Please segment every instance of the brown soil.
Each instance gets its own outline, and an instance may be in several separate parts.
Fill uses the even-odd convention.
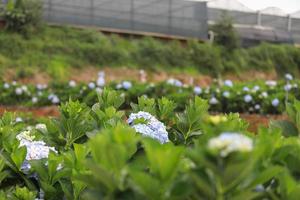
[[[139,81],[140,79],[139,70],[126,67],[120,67],[116,68],[108,67],[101,68],[91,67],[85,67],[84,69],[80,69],[72,68],[70,71],[69,80],[74,80],[78,82],[87,82],[96,80],[98,72],[101,70],[105,72],[107,82],[123,80],[128,80]],[[207,86],[211,84],[214,79],[210,76],[198,74],[190,74],[178,72],[152,71],[147,71],[147,81],[152,82],[161,82],[166,80],[170,78],[174,78],[178,79],[187,84],[192,84],[203,86]],[[247,81],[260,79],[269,80],[277,78],[275,72],[266,72],[248,71],[238,75],[228,74],[224,76],[224,79],[230,79],[234,81]],[[20,82],[36,84],[37,83],[47,83],[53,81],[47,73],[43,72],[36,72],[33,76],[17,80]],[[3,77],[5,81],[10,81],[14,80],[16,76],[15,71],[10,69],[6,71]]]
[[[33,115],[35,117],[48,117],[46,116],[58,117],[59,115],[59,111],[57,106],[52,106],[37,108],[30,108],[14,106],[0,106],[0,115],[2,115],[5,111],[25,113],[29,113]],[[273,120],[280,120],[287,119],[289,118],[285,115],[268,115],[248,114],[240,114],[241,118],[246,120],[249,124],[249,131],[254,132],[256,132],[259,127],[261,126],[268,127],[270,121]]]

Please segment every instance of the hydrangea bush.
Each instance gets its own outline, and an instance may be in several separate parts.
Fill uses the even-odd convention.
[[[121,91],[114,91],[104,88],[102,93],[98,95],[98,101],[91,107],[77,101],[70,100],[60,106],[61,115],[57,118],[43,119],[40,123],[29,124],[24,120],[16,120],[16,116],[11,113],[5,113],[0,119],[0,199],[48,199],[52,200],[107,199],[250,199],[298,199],[300,190],[300,145],[299,132],[291,135],[286,135],[284,127],[274,124],[268,128],[262,128],[256,133],[247,132],[247,123],[234,114],[211,116],[208,112],[210,103],[196,96],[185,105],[183,111],[174,111],[177,106],[175,102],[166,98],[157,99],[141,96],[125,113],[121,110],[125,100]],[[288,107],[292,122],[297,126],[298,120],[297,116],[299,101]]]

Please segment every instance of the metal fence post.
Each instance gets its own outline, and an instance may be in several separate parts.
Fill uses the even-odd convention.
[[[257,25],[260,26],[261,26],[261,11],[257,11]]]
[[[52,10],[52,0],[48,0],[48,20],[50,21],[52,13],[51,14]]]
[[[171,34],[172,32],[172,10],[173,0],[169,0],[168,5],[168,33]]]
[[[134,13],[135,15],[134,11],[135,13],[134,4],[134,0],[130,0],[130,26],[131,30],[135,30],[134,17]]]
[[[291,15],[288,15],[288,22],[287,26],[288,25],[287,29],[290,33],[292,26],[292,19]]]
[[[94,20],[95,16],[94,15],[94,0],[90,0],[90,21],[91,25],[95,25]]]

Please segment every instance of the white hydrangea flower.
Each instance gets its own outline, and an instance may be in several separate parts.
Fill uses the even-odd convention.
[[[76,82],[74,80],[70,80],[72,81],[69,81],[69,86],[72,87],[76,87]]]
[[[90,82],[88,85],[89,89],[94,89],[96,86],[97,85],[93,82]]]
[[[51,100],[52,103],[54,104],[58,104],[60,102],[60,98],[59,100],[58,96],[54,95],[52,99]]]
[[[215,149],[220,151],[220,156],[224,157],[228,156],[230,153],[235,152],[249,152],[253,150],[253,143],[252,139],[244,135],[243,135],[236,133],[225,132],[220,135],[220,136],[210,139],[208,143],[208,147],[211,149]]]
[[[34,138],[35,137],[30,135],[30,131],[26,130],[28,131],[24,131],[17,135],[16,137],[20,142],[20,147],[25,146],[27,150],[26,157],[24,162],[22,165],[21,170],[25,173],[27,173],[30,169],[31,167],[28,161],[33,160],[39,160],[44,158],[48,158],[50,151],[57,153],[57,152],[54,147],[52,147],[46,146],[45,142],[41,141],[33,141]]]
[[[267,98],[268,97],[268,93],[266,92],[262,92],[261,95],[262,97]]]
[[[9,89],[10,87],[9,83],[4,83],[4,87],[5,89]]]
[[[278,106],[280,102],[279,99],[275,98],[276,99],[273,99],[271,103],[273,105],[271,106],[277,107]]]
[[[222,97],[229,98],[230,96],[230,92],[228,91],[224,91],[222,95],[224,96]]]
[[[96,93],[101,94],[103,90],[100,88],[98,87],[95,89]]]
[[[23,93],[23,92],[22,88],[19,88],[19,87],[15,89],[16,96],[17,95],[22,95]]]
[[[284,86],[284,90],[287,92],[291,90],[292,89],[292,85],[291,84],[287,84]]]
[[[245,95],[244,97],[244,101],[247,103],[251,102],[253,100],[252,96],[248,94],[249,95]]]
[[[253,91],[256,92],[260,90],[260,86],[257,85],[253,87]]]
[[[38,102],[38,98],[36,97],[32,97],[32,103],[34,104]]]
[[[36,124],[35,129],[36,129],[42,132],[47,132],[47,128],[45,124],[43,124],[39,123],[41,124]]]
[[[262,107],[258,104],[256,104],[254,108],[257,110],[260,110],[261,108]]]
[[[269,80],[265,82],[266,85],[270,87],[275,87],[277,84],[277,82],[272,80]]]
[[[16,86],[17,84],[16,80],[15,82],[14,80],[12,83],[13,86]]]
[[[132,87],[132,83],[129,81],[123,81],[122,83],[122,87],[127,90],[131,88]]]
[[[230,80],[225,80],[224,83],[224,85],[229,87],[233,87],[233,82]]]
[[[28,90],[27,86],[23,85],[22,84],[21,88],[24,92],[28,91]]]
[[[98,77],[105,77],[105,72],[103,71],[99,71],[98,73]]]
[[[209,101],[210,104],[213,105],[214,105],[218,104],[218,100],[214,97],[212,97]]]
[[[245,86],[244,88],[243,86],[243,91],[247,92],[251,90],[249,88]]]
[[[20,117],[18,117],[14,120],[17,122],[23,122],[23,119]]]
[[[100,78],[99,76],[96,82],[97,86],[102,87],[106,86],[105,85],[105,80],[104,76],[100,76]]]
[[[158,140],[161,144],[169,142],[168,135],[168,133],[164,124],[158,120],[148,112],[140,111],[141,112],[129,114],[130,115],[128,119],[128,124],[136,130],[136,132],[140,133],[145,136]],[[145,120],[145,123],[139,123],[135,124],[135,120],[137,120],[140,119]]]
[[[202,93],[202,88],[198,86],[195,86],[193,90],[194,92],[194,94],[199,95]]]
[[[293,76],[290,74],[289,73],[285,74],[286,81],[287,80],[289,81],[293,80]]]
[[[183,85],[184,84],[180,81],[176,79],[170,78],[172,79],[168,79],[167,82],[168,84],[178,87],[182,87]]]

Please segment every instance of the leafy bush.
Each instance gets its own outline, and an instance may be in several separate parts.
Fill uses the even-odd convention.
[[[6,112],[0,119],[0,199],[41,199],[58,200],[63,199],[72,200],[105,198],[106,199],[256,199],[287,199],[296,200],[300,191],[299,169],[300,163],[300,141],[298,136],[290,138],[281,134],[281,130],[276,128],[262,128],[255,134],[247,132],[247,124],[236,115],[211,116],[207,113],[208,107],[207,102],[197,97],[187,105],[185,111],[173,114],[174,103],[166,98],[154,99],[140,98],[138,104],[133,104],[133,110],[128,110],[128,114],[138,111],[151,111],[157,120],[164,120],[170,141],[164,144],[144,134],[142,129],[137,129],[124,120],[123,115],[128,116],[120,110],[124,98],[115,91],[105,89],[103,93],[98,96],[98,102],[91,108],[80,102],[70,101],[62,105],[60,109],[61,115],[58,119],[43,119],[44,124],[30,125],[16,120],[16,115]],[[45,157],[39,158],[42,149],[37,148],[38,144],[48,149]],[[141,119],[137,124],[152,123]],[[175,130],[179,134],[172,134]]]
[[[22,33],[27,33],[38,27],[40,25],[42,16],[41,12],[42,8],[42,4],[41,4],[40,0],[9,0],[6,7],[4,15],[4,18],[6,22],[6,27],[8,30],[17,32]]]

